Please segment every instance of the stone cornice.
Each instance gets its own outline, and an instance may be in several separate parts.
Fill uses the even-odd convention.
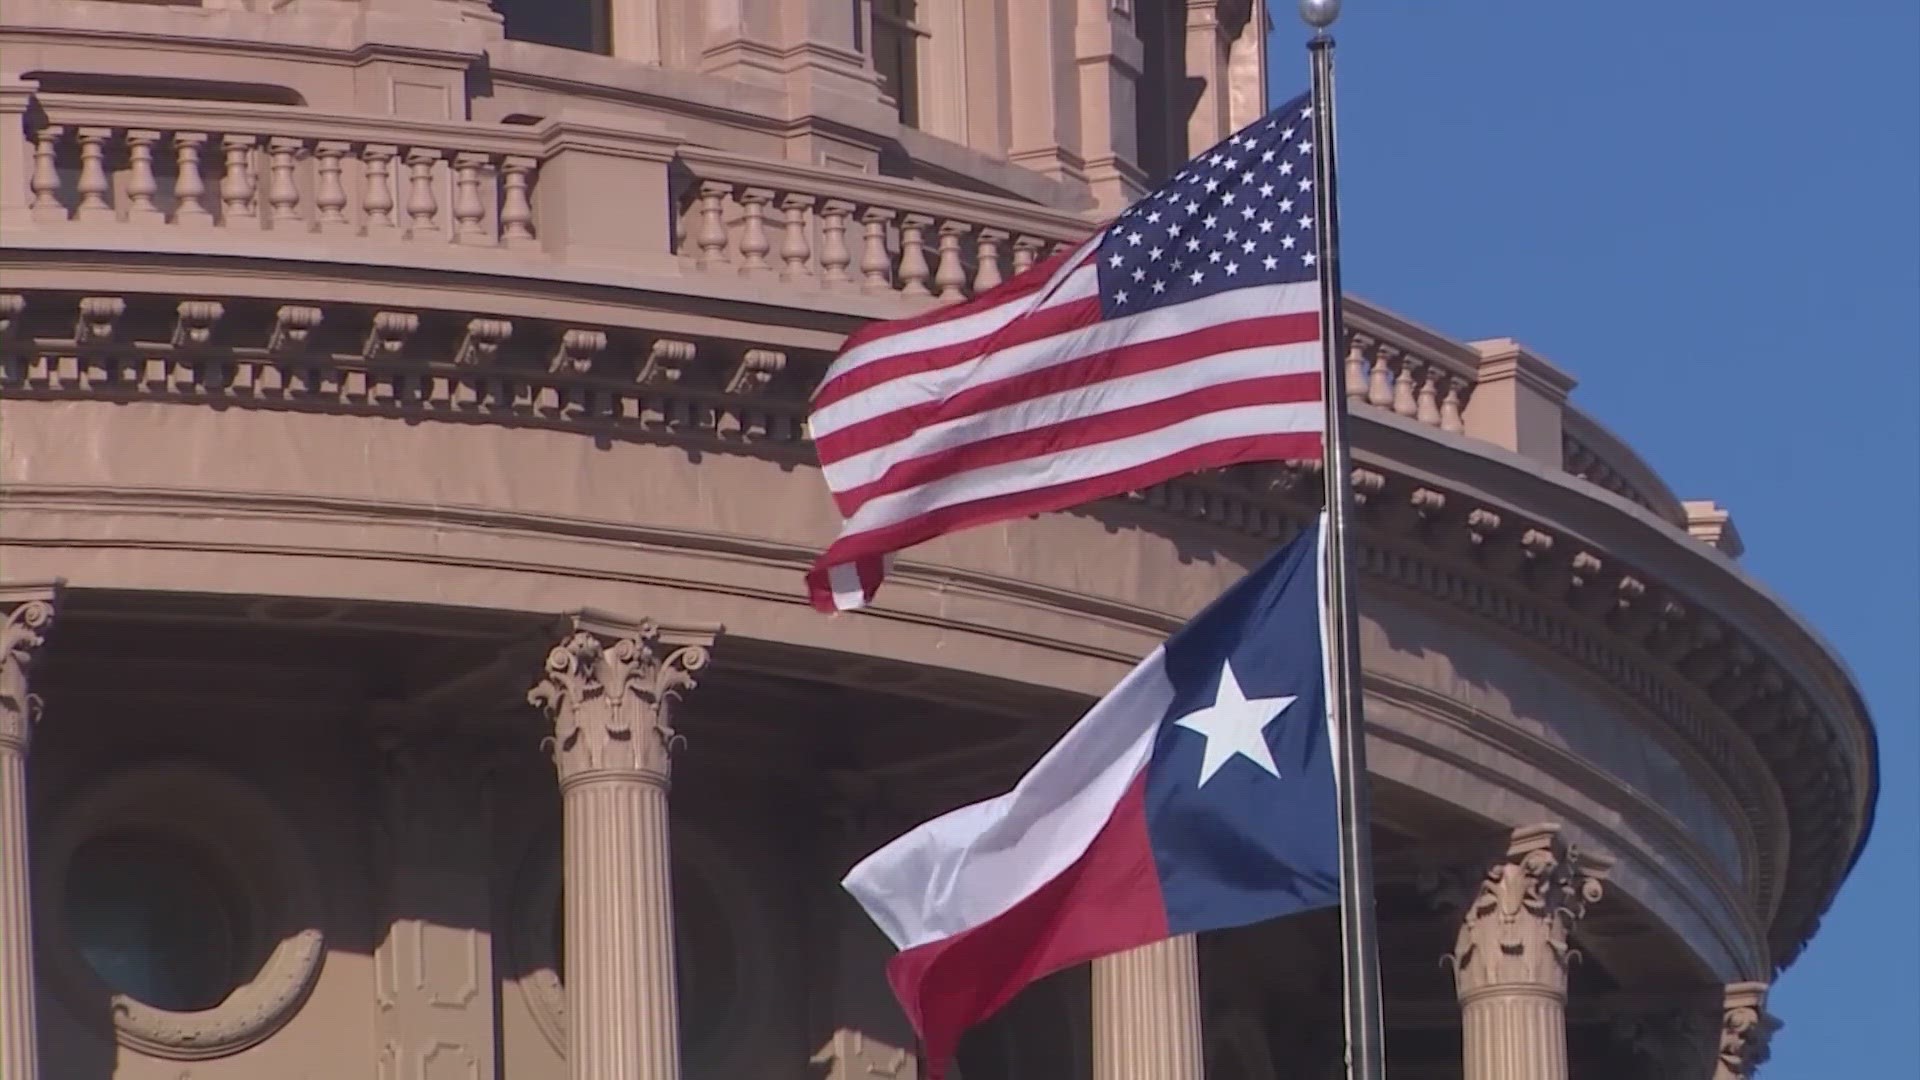
[[[1640,506],[1485,444],[1364,407],[1356,408],[1366,571],[1411,593],[1476,613],[1595,672],[1661,716],[1731,783],[1745,805],[1769,818],[1767,785],[1777,784],[1792,813],[1759,854],[1755,871],[1777,965],[1797,953],[1865,837],[1877,783],[1872,732],[1851,679],[1826,645],[1730,561]],[[645,363],[661,336],[618,333],[580,368],[557,371],[510,351],[558,332],[553,325],[516,327],[505,350],[466,364],[412,342],[457,340],[464,314],[421,312],[444,329],[348,354],[335,348],[273,349],[270,301],[224,299],[217,317],[195,308],[197,346],[174,331],[187,310],[170,298],[135,297],[133,304],[82,306],[85,341],[76,340],[73,300],[50,312],[48,294],[29,294],[0,345],[0,397],[173,401],[534,426],[756,454],[799,465],[812,461],[804,432],[805,394],[825,356],[793,352],[775,384],[727,393],[748,342],[709,338],[697,346],[716,361],[677,367],[678,377],[656,378]],[[1300,468],[1248,467],[1164,485],[1089,512],[1177,536],[1213,534],[1249,551],[1289,534],[1310,512],[1318,484]],[[945,588],[1041,597],[1028,585],[908,561],[894,574],[938,578]],[[357,340],[380,312],[356,305],[323,311],[320,326]],[[1756,748],[1772,775],[1760,788],[1738,760]],[[776,558],[804,562],[797,549]]]

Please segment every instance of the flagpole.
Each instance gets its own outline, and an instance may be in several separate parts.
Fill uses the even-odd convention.
[[[1301,16],[1316,31],[1310,43],[1316,172],[1315,182],[1325,431],[1324,473],[1327,526],[1327,584],[1330,639],[1330,695],[1337,748],[1335,764],[1339,802],[1342,937],[1344,954],[1347,1073],[1349,1080],[1386,1080],[1375,910],[1358,623],[1352,568],[1352,491],[1343,348],[1345,340],[1339,257],[1333,63],[1334,44],[1328,30],[1339,14],[1340,0],[1299,0]]]

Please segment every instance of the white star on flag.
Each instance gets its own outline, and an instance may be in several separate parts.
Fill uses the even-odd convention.
[[[1206,740],[1198,786],[1203,786],[1234,756],[1243,756],[1278,779],[1279,773],[1264,735],[1265,727],[1296,700],[1295,696],[1247,699],[1228,661],[1223,665],[1214,703],[1177,720],[1176,725],[1200,733]]]

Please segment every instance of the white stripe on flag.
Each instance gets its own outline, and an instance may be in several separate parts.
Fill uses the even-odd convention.
[[[1176,365],[1145,371],[1097,383],[1076,385],[1056,393],[958,417],[916,429],[902,439],[825,464],[821,470],[832,490],[844,492],[879,479],[894,465],[983,440],[1145,405],[1209,387],[1240,381],[1317,370],[1320,348],[1317,341],[1284,346],[1260,346],[1205,355]]]
[[[808,426],[818,440],[855,424],[911,406],[944,399],[966,388],[1070,362],[1086,355],[1132,344],[1160,340],[1243,319],[1312,312],[1318,309],[1317,285],[1312,282],[1265,286],[1224,292],[1130,316],[1115,318],[979,356],[963,363],[888,380],[812,411]]]
[[[1098,290],[1097,266],[1074,265],[1086,253],[1087,247],[1098,242],[1098,235],[1055,270],[1051,284],[980,311],[883,336],[850,349],[835,359],[821,383],[822,388],[843,375],[872,363],[908,353],[925,351],[986,337],[1026,314],[1094,296]]]
[[[1319,400],[1299,403],[1265,404],[1210,412],[1133,436],[964,471],[872,499],[847,520],[840,538],[879,529],[947,506],[1103,476],[1142,465],[1193,448],[1228,439],[1318,430],[1323,407]]]

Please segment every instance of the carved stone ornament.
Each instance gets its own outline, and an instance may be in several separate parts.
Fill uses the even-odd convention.
[[[1765,1012],[1764,1005],[1769,984],[1751,982],[1730,984],[1726,990],[1716,1063],[1715,1080],[1751,1080],[1769,1057],[1771,1038],[1780,1026],[1779,1021]]]
[[[1561,839],[1556,826],[1544,825],[1515,830],[1506,857],[1488,868],[1466,910],[1449,961],[1454,970],[1457,994],[1462,1003],[1493,993],[1546,993],[1564,1001],[1568,966],[1575,954],[1569,943],[1569,932],[1591,904],[1600,900],[1607,861],[1587,856]]]
[[[41,699],[30,691],[30,667],[54,621],[55,611],[53,604],[44,600],[31,600],[18,605],[9,613],[0,629],[0,748],[9,747],[24,751],[42,707]]]
[[[661,643],[659,627],[648,619],[628,635],[608,639],[587,629],[577,629],[549,652],[543,677],[528,691],[527,701],[545,711],[555,730],[541,745],[551,754],[563,785],[600,772],[641,773],[663,785],[669,780],[671,751],[684,739],[671,725],[671,706],[681,692],[694,687],[697,673],[709,663],[710,653],[706,644],[689,644],[670,650]]]

